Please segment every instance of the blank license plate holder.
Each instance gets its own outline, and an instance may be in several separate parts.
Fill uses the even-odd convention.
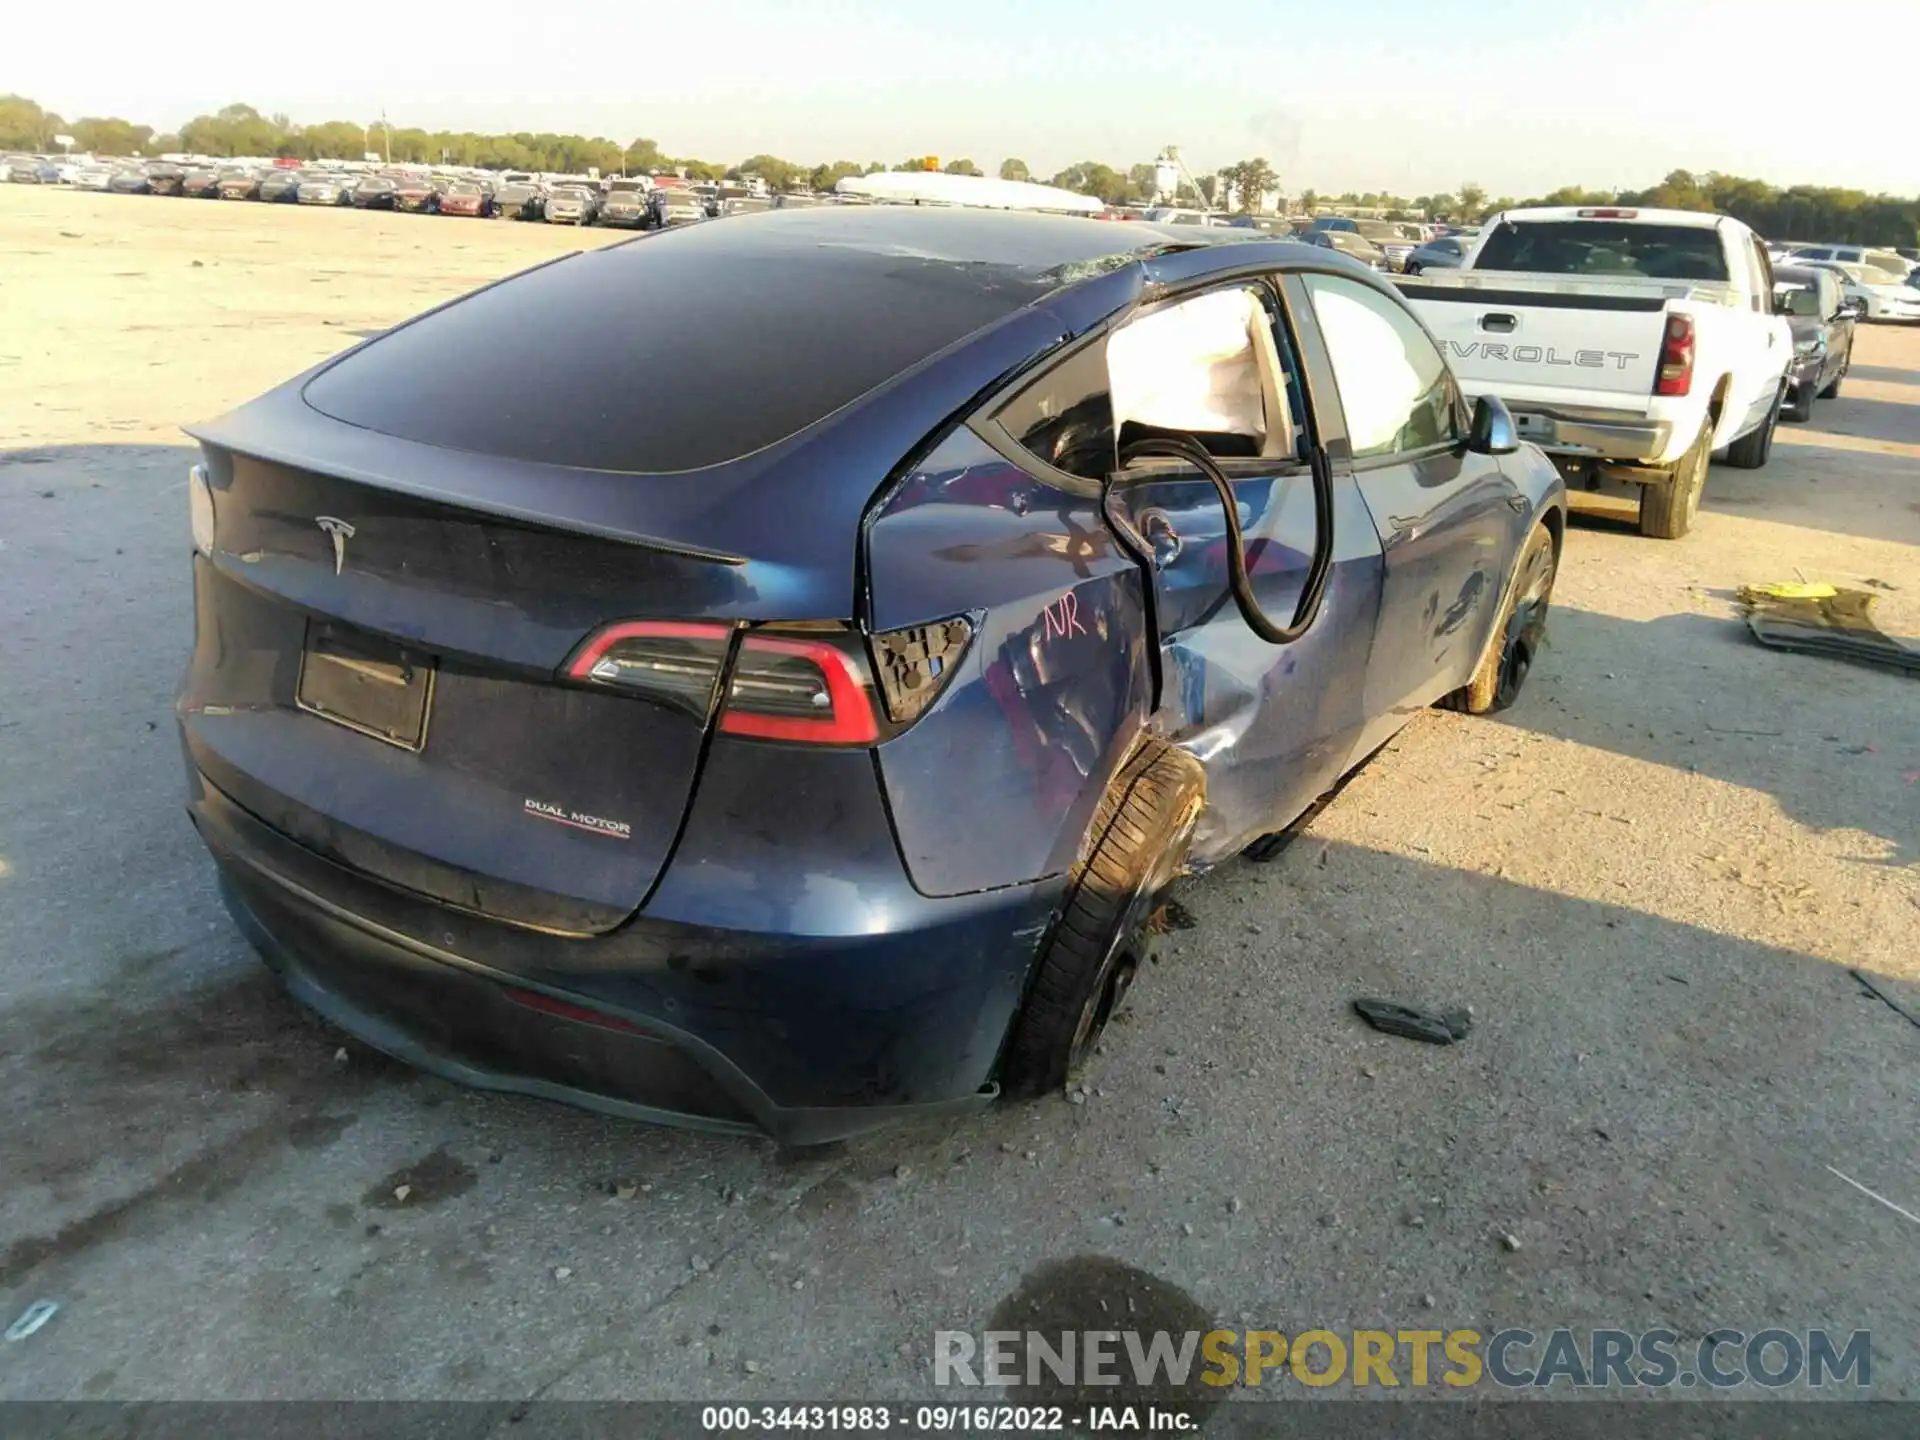
[[[310,621],[307,628],[295,698],[299,709],[401,749],[419,753],[425,746],[436,671],[432,658],[387,641],[339,626]]]

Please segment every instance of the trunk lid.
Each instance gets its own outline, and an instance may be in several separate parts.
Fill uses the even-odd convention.
[[[1627,277],[1602,281],[1499,272],[1456,272],[1418,276],[1399,287],[1434,335],[1468,394],[1526,395],[1531,390],[1577,390],[1642,402],[1651,397],[1669,310],[1680,304],[1728,304],[1732,287]]]
[[[555,682],[569,654],[611,616],[697,613],[737,579],[738,566],[535,526],[210,448],[218,532],[211,556],[196,557],[196,645],[178,707],[189,753],[206,778],[264,821],[320,854],[390,882],[493,917],[566,933],[598,933],[618,924],[641,903],[669,854],[694,784],[708,721],[649,701]]]

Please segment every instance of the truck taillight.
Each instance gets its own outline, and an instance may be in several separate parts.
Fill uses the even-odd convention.
[[[1604,219],[1631,220],[1639,218],[1637,209],[1613,208],[1582,208],[1577,211],[1577,217],[1585,219]]]
[[[878,739],[879,727],[872,689],[854,636],[841,644],[808,635],[782,635],[756,631],[743,634],[734,650],[734,626],[719,623],[636,621],[610,625],[589,638],[563,670],[566,678],[677,709],[704,721],[718,705],[720,731],[751,738],[837,745],[867,745]]]
[[[1654,393],[1658,396],[1684,396],[1689,395],[1693,376],[1695,329],[1691,316],[1675,314],[1668,317],[1659,363]]]

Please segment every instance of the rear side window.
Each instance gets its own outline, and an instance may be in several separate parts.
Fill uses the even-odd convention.
[[[1314,274],[1303,277],[1332,362],[1354,459],[1412,453],[1459,440],[1459,421],[1452,380],[1440,353],[1415,320],[1400,304],[1365,285],[1338,277]]]
[[[1730,279],[1720,234],[1714,228],[1597,221],[1504,222],[1486,239],[1474,268],[1597,277],[1620,276],[1711,282]]]
[[[1212,291],[1147,310],[1113,332],[1104,343],[1088,345],[1029,384],[997,412],[996,421],[1042,463],[1085,479],[1102,480],[1116,468],[1119,452],[1137,440],[1159,436],[1189,437],[1220,459],[1301,461],[1307,450],[1302,394],[1292,348],[1264,286]]]
[[[1022,446],[1044,464],[1081,478],[1097,481],[1112,473],[1116,463],[1116,444],[1104,344],[1090,344],[1063,361],[1015,396],[998,414],[998,421]]]

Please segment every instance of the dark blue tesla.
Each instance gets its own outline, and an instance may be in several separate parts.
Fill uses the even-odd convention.
[[[1333,252],[1231,232],[956,209],[817,207],[666,231],[538,267],[377,336],[204,428],[192,485],[196,642],[178,705],[195,820],[236,921],[297,998],[382,1050],[457,1079],[637,1117],[814,1142],[1051,1088],[1076,1075],[1138,964],[1156,891],[1287,826],[1426,705],[1489,710],[1510,702],[1541,639],[1566,504],[1555,471],[1490,400],[1469,411],[1432,340],[1387,283]]]

